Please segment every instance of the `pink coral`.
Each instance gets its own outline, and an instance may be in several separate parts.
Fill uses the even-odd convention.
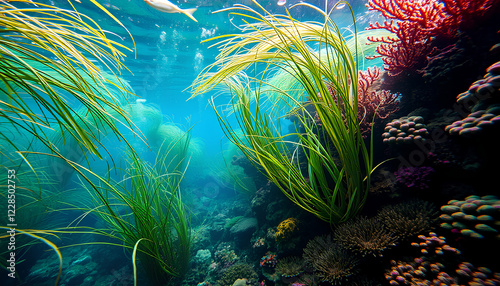
[[[359,108],[358,113],[358,118],[360,122],[362,134],[366,134],[371,128],[373,116],[380,119],[385,119],[399,109],[398,104],[399,103],[397,99],[400,94],[390,92],[386,90],[374,90],[374,83],[381,79],[381,71],[379,67],[374,67],[371,69],[369,68],[365,71],[360,71],[358,79],[358,104]]]
[[[373,119],[384,119],[395,112],[399,109],[398,93],[391,93],[386,90],[377,90],[378,82],[381,78],[381,69],[377,67],[369,68],[365,71],[359,71],[358,76],[358,113],[357,115],[360,125],[361,132],[364,137],[370,133]],[[329,86],[329,93],[337,103],[337,96],[334,87]],[[319,125],[321,120],[315,114],[315,119]]]

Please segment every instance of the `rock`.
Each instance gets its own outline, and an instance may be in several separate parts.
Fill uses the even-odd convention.
[[[234,239],[236,244],[240,244],[238,245],[240,246],[251,243],[250,242],[250,240],[253,234],[257,229],[257,219],[255,218],[241,218],[235,225],[230,228],[230,234]]]

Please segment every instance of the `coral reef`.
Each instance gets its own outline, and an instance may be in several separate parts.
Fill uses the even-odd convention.
[[[402,239],[407,239],[420,233],[426,231],[430,231],[433,227],[434,222],[437,220],[437,210],[435,206],[428,202],[420,200],[411,200],[411,201],[390,205],[388,205],[382,208],[377,215],[378,219],[380,219],[386,228]]]
[[[488,129],[500,122],[500,60],[486,69],[487,74],[483,78],[478,80],[471,85],[467,91],[462,93],[457,96],[457,104],[465,109],[472,112],[466,118],[454,122],[444,128],[452,135],[474,136]]]
[[[467,197],[463,201],[457,200],[450,200],[447,204],[442,206],[441,209],[442,213],[439,218],[444,222],[440,224],[442,228],[448,229],[455,233],[459,233],[467,237],[481,239],[487,237],[495,237],[496,239],[500,239],[500,228],[499,224],[500,218],[500,201],[498,197],[491,195],[479,197],[480,196],[472,195]]]
[[[309,241],[304,251],[303,257],[307,262],[311,264],[318,273],[317,274],[322,280],[334,284],[341,283],[356,274],[358,270],[357,268],[359,260],[347,250],[338,244],[334,243],[330,235],[326,236],[318,236]]]
[[[280,223],[277,228],[277,230],[275,236],[276,241],[283,241],[287,240],[291,238],[293,233],[298,230],[298,223],[299,223],[298,219],[294,218],[288,218]]]
[[[371,10],[376,10],[382,13],[385,18],[390,19],[390,23],[386,20],[383,25],[377,22],[375,24],[369,23],[368,29],[384,29],[394,33],[394,36],[376,38],[372,37],[367,38],[372,42],[381,43],[377,48],[378,55],[372,56],[367,58],[373,58],[382,57],[384,64],[384,69],[392,76],[399,75],[402,71],[418,67],[419,63],[425,60],[425,56],[429,54],[433,50],[430,44],[431,38],[439,32],[445,17],[441,4],[435,0],[413,1],[411,2],[399,0],[369,0],[367,6]]]
[[[252,266],[247,264],[236,264],[228,268],[224,273],[221,278],[217,281],[216,286],[232,286],[237,280],[241,279],[245,279],[247,280],[245,285],[250,285],[255,286],[259,285],[257,281],[258,277],[257,273],[253,270]]]
[[[214,260],[218,268],[222,271],[234,265],[239,259],[239,258],[235,252],[230,245],[231,244],[225,243],[221,243],[217,248],[214,254],[215,259]]]
[[[418,257],[411,262],[391,261],[391,269],[384,275],[391,285],[451,285],[455,286],[464,285],[476,286],[485,285],[497,285],[500,281],[500,273],[494,273],[489,269],[485,267],[481,267],[475,268],[471,263],[465,262],[460,263],[454,272],[446,272],[446,267],[442,263],[430,261],[425,257]]]
[[[438,50],[433,44],[435,37],[448,38],[455,37],[459,27],[468,26],[478,20],[472,21],[477,16],[482,15],[495,4],[493,0],[481,1],[482,0],[464,1],[449,0],[441,2],[437,0],[409,1],[399,0],[369,0],[367,6],[371,10],[379,11],[386,19],[383,25],[379,23],[369,23],[368,30],[375,29],[385,29],[394,35],[383,37],[369,37],[368,40],[380,44],[377,48],[378,55],[366,57],[370,59],[381,57],[384,63],[384,68],[392,77],[406,70],[414,70],[426,61],[426,56]]]
[[[359,253],[363,256],[367,255],[382,256],[383,251],[396,245],[396,237],[391,233],[386,230],[381,222],[377,220],[364,217],[358,217],[337,227],[334,232],[334,237],[336,241],[346,248]]]
[[[372,69],[369,68],[365,71],[359,71],[358,82],[358,118],[363,136],[368,135],[371,129],[373,119],[386,119],[392,114],[399,110],[398,101],[399,93],[391,93],[386,90],[375,90],[376,86],[373,84],[380,80],[382,75],[381,69],[377,67],[373,67]]]
[[[429,134],[427,128],[427,127],[424,123],[423,117],[419,116],[411,116],[409,117],[402,117],[398,119],[393,120],[387,124],[382,135],[384,143],[405,143],[424,142]]]
[[[267,252],[266,255],[261,258],[260,262],[260,266],[263,267],[267,267],[274,268],[276,265],[278,261],[277,262],[277,258],[276,254],[269,252]]]
[[[441,271],[444,267],[444,265],[440,263],[431,263],[423,258],[416,258],[411,262],[398,261],[392,260],[391,263],[391,268],[385,275],[386,279],[388,280],[390,285],[444,285],[440,282],[450,280],[451,277],[446,273]],[[434,280],[431,276],[435,276]],[[443,284],[447,286],[451,284]]]
[[[360,127],[363,137],[368,136],[371,130],[373,120],[381,119],[385,119],[399,110],[399,93],[392,93],[388,90],[383,90],[379,89],[381,83],[382,73],[379,67],[374,66],[363,71],[358,71],[358,111],[357,116],[360,123]],[[321,126],[321,121],[314,109],[310,107],[305,109],[313,116],[314,120],[318,126]],[[334,101],[342,106],[342,102],[338,103],[338,98],[334,86],[329,86],[328,90]],[[291,114],[287,117],[293,121],[298,123],[297,114]],[[310,105],[310,101],[304,103],[304,106]]]
[[[385,276],[390,285],[458,285],[456,279],[452,277],[453,273],[450,274],[445,271],[446,266],[442,263],[447,263],[448,261],[443,259],[444,253],[457,257],[461,252],[445,243],[447,239],[432,232],[428,236],[418,235],[419,242],[412,242],[411,246],[419,248],[422,256],[414,258],[413,261],[407,262],[397,261],[391,260],[391,269],[387,272]]]
[[[304,271],[304,261],[299,258],[294,256],[290,256],[279,260],[276,267],[276,272],[281,276],[282,282],[287,284],[292,283],[297,281],[299,277]]]
[[[402,167],[397,170],[394,174],[396,177],[396,183],[403,185],[407,188],[412,189],[419,190],[423,190],[428,189],[431,182],[432,177],[435,171],[432,167],[426,166],[421,166],[419,167]]]
[[[422,254],[434,253],[438,255],[442,255],[446,252],[456,254],[460,254],[460,251],[446,244],[446,240],[445,237],[441,236],[438,237],[436,233],[430,231],[429,236],[422,235],[418,235],[418,239],[422,241],[419,243],[415,242],[411,243],[411,246],[419,248]]]
[[[467,281],[469,285],[475,286],[484,285],[500,285],[500,273],[493,272],[489,269],[485,267],[475,267],[470,263],[466,262],[462,262],[455,271],[458,275],[459,279],[463,281]]]

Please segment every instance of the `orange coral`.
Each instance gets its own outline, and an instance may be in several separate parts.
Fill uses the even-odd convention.
[[[278,225],[275,237],[276,241],[281,240],[285,240],[290,238],[292,233],[297,230],[298,230],[298,223],[299,223],[298,219],[294,218],[289,218],[283,221]]]

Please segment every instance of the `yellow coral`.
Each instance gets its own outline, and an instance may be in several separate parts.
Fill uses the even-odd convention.
[[[283,221],[278,225],[275,237],[276,241],[289,239],[294,231],[298,230],[298,223],[299,223],[298,219],[294,218],[289,218]]]

